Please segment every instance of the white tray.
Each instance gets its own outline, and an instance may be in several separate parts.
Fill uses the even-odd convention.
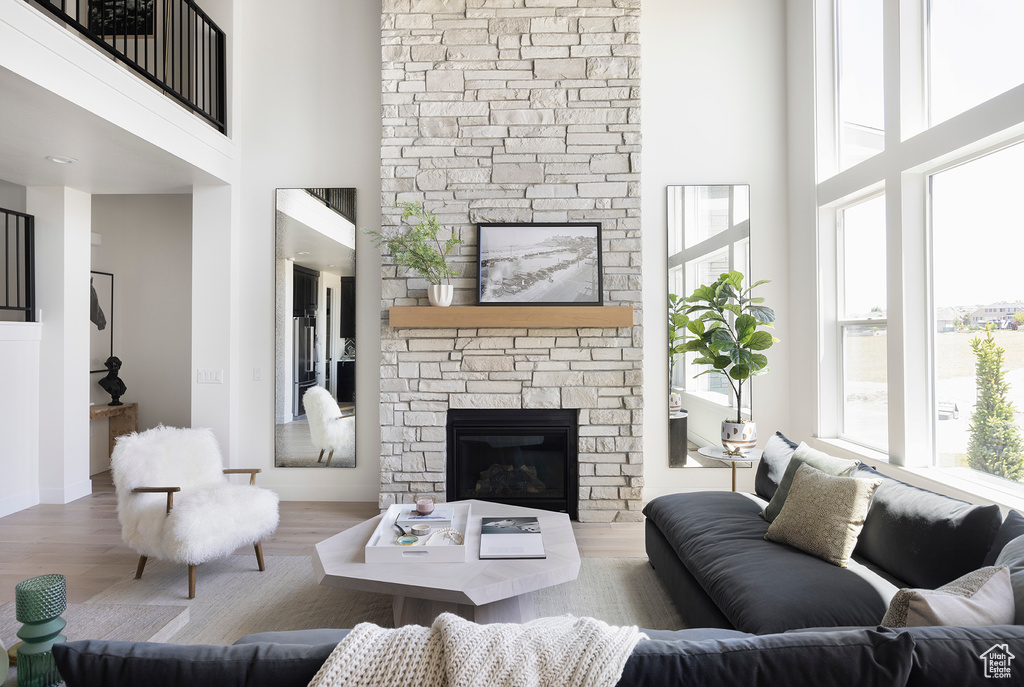
[[[458,545],[445,535],[436,535],[427,546],[421,542],[411,545],[402,545],[395,543],[398,533],[393,525],[401,512],[415,509],[415,504],[392,504],[383,515],[378,525],[365,546],[365,560],[366,564],[416,562],[423,563],[438,562],[442,563],[465,562],[467,558],[465,538],[470,514],[470,503],[455,502],[447,505],[454,506],[452,527],[464,535],[463,543]]]

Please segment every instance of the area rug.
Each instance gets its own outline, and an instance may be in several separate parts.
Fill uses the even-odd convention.
[[[233,556],[198,567],[196,599],[187,600],[186,567],[151,560],[141,581],[130,575],[88,600],[86,604],[127,604],[188,605],[189,623],[167,640],[176,643],[230,644],[242,636],[256,632],[316,628],[321,627],[350,628],[361,622],[372,622],[385,627],[392,626],[392,596],[319,586],[316,581],[309,556],[267,556],[265,573],[257,572],[252,556]],[[636,625],[650,629],[678,629],[684,627],[680,617],[645,558],[583,558],[578,580],[533,593],[538,614],[545,616],[568,614],[594,617],[615,625]]]

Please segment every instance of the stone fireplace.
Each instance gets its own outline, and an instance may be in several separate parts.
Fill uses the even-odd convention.
[[[380,506],[412,501],[422,492],[444,500],[448,488],[447,419],[449,409],[571,410],[578,420],[576,502],[580,521],[640,520],[643,479],[642,428],[642,325],[640,187],[639,0],[384,0],[382,19],[382,218],[385,231],[401,223],[395,200],[419,200],[464,240],[457,263],[455,306],[476,304],[476,224],[483,222],[601,222],[604,304],[633,307],[633,326],[537,326],[497,327],[472,323],[432,328],[392,328],[387,313],[391,306],[426,305],[425,281],[399,272],[384,256],[382,295],[381,424],[382,438]]]

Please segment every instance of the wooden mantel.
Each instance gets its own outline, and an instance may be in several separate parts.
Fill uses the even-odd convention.
[[[444,307],[420,306],[396,306],[389,309],[389,324],[395,328],[524,328],[629,327],[633,325],[633,310],[631,306],[466,306]]]

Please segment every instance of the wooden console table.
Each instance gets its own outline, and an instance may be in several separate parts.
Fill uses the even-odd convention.
[[[126,403],[119,406],[104,405],[100,406],[90,406],[90,420],[109,418],[109,442],[108,455],[112,453],[116,439],[120,436],[138,431],[138,408],[137,403]]]

